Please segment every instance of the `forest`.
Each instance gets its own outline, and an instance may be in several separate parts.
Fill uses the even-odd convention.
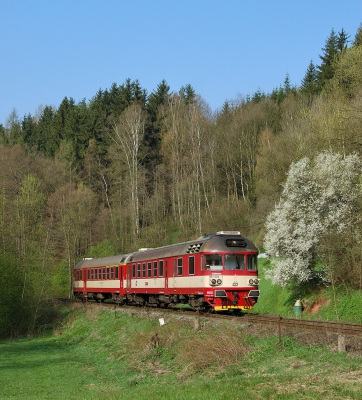
[[[0,129],[0,260],[2,267],[0,309],[0,337],[36,332],[52,314],[51,301],[59,297],[71,296],[72,268],[82,257],[98,257],[134,251],[142,247],[154,247],[191,239],[220,230],[237,230],[254,241],[260,249],[280,258],[283,262],[269,273],[276,284],[296,285],[332,283],[345,288],[362,288],[360,167],[362,135],[362,24],[352,37],[343,30],[337,33],[332,29],[321,51],[319,66],[311,61],[300,85],[292,85],[287,74],[283,85],[267,94],[260,90],[242,99],[227,101],[214,113],[189,83],[172,93],[165,79],[150,94],[136,81],[126,80],[121,86],[115,83],[108,89],[98,91],[91,100],[77,103],[66,96],[58,107],[40,106],[35,115],[25,115],[21,120],[14,109]],[[278,281],[282,273],[287,278]]]

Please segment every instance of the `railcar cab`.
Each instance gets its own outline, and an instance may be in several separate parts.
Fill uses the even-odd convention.
[[[259,294],[258,286],[259,282],[257,267],[257,248],[247,239],[242,237],[239,231],[221,231],[205,242],[202,248],[203,252],[201,260],[201,271],[209,277],[205,281],[205,300],[215,311],[238,310],[250,310],[257,301]]]

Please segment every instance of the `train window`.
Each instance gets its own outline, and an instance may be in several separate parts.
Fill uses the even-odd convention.
[[[212,271],[221,271],[222,269],[222,255],[216,254],[208,254],[210,255],[206,255],[206,263],[205,267],[206,269],[210,269]]]
[[[146,277],[146,263],[143,263],[142,266],[142,277]]]
[[[132,264],[132,278],[136,278],[136,264]]]
[[[83,273],[82,275],[82,270],[80,270],[79,279],[82,280],[83,279],[82,277]]]
[[[156,277],[157,275],[157,261],[154,261],[153,264],[153,276]]]
[[[177,263],[177,275],[182,275],[183,271],[183,260],[182,258],[178,258]]]
[[[161,276],[162,277],[164,273],[164,262],[162,259],[159,263],[159,276]]]
[[[150,262],[148,262],[148,269],[147,276],[150,277],[152,276],[152,263]]]
[[[106,268],[105,267],[101,268],[103,269],[103,280],[106,279]]]
[[[138,278],[141,277],[141,265],[139,262],[137,265],[137,276]]]
[[[90,269],[88,269],[87,272],[87,280],[90,280]]]
[[[100,267],[98,270],[98,275],[97,279],[100,279],[98,280],[102,279],[102,270]]]
[[[188,262],[189,260],[189,275],[194,275],[195,271],[195,258],[194,256],[190,256]]]
[[[114,267],[111,267],[110,272],[110,279],[114,279]]]
[[[109,272],[110,272],[110,268],[106,268],[106,279],[110,279]]]
[[[249,255],[248,258],[248,270],[257,270],[257,256],[255,255]]]
[[[117,267],[119,266],[115,267],[115,279],[118,279],[119,275],[118,270],[119,268]]]
[[[244,268],[244,255],[242,254],[230,254],[225,256],[225,269],[230,270],[243,270]]]

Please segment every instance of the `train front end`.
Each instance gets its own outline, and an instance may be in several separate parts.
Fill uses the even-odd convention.
[[[254,244],[249,240],[241,236],[239,232],[231,231],[221,231],[205,242],[202,249],[204,257],[204,270],[205,278],[204,299],[216,312],[227,311],[240,311],[251,310],[256,303],[259,297],[257,259],[258,252]]]

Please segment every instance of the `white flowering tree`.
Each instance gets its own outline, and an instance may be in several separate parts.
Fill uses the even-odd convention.
[[[273,283],[283,286],[289,283],[299,284],[309,281],[317,275],[316,267],[316,260],[319,255],[319,242],[327,235],[334,234],[338,235],[355,226],[357,221],[356,206],[360,191],[360,183],[359,185],[361,162],[357,155],[345,156],[328,152],[323,152],[316,157],[313,162],[305,158],[291,165],[280,200],[275,209],[267,218],[264,245],[271,258],[272,267],[267,273],[267,277],[271,279]]]

